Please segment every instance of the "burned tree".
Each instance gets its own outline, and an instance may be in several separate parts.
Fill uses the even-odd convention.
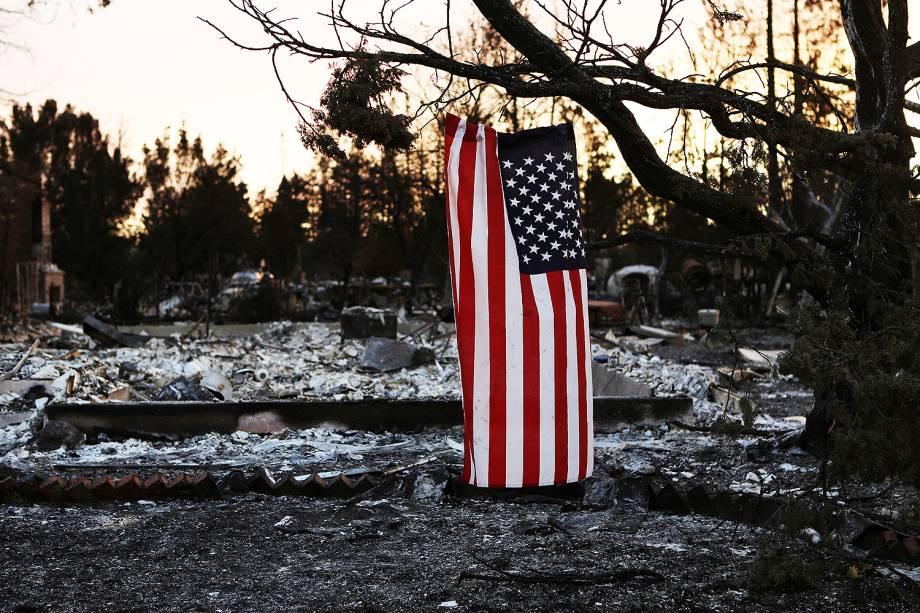
[[[726,253],[759,255],[785,266],[794,285],[805,289],[812,299],[794,318],[798,339],[782,366],[814,388],[817,399],[802,440],[809,445],[830,444],[834,466],[917,477],[920,453],[912,442],[920,433],[916,400],[920,386],[920,364],[916,356],[920,263],[914,195],[919,188],[911,166],[915,129],[908,125],[904,110],[920,107],[905,101],[905,90],[920,74],[920,43],[908,44],[908,0],[841,0],[836,6],[852,59],[853,75],[823,74],[799,61],[735,62],[714,74],[667,75],[652,64],[651,56],[680,32],[676,11],[684,0],[659,0],[659,17],[644,46],[625,44],[610,34],[607,24],[618,7],[615,3],[560,1],[555,10],[542,2],[529,3],[537,14],[526,17],[512,0],[473,0],[480,14],[518,55],[497,60],[453,45],[449,1],[444,26],[425,40],[396,29],[400,14],[412,1],[395,5],[383,0],[375,23],[359,24],[346,15],[346,2],[337,2],[326,16],[340,46],[324,47],[300,35],[291,22],[262,9],[252,0],[240,0],[232,4],[259,24],[268,40],[245,49],[289,53],[313,60],[336,60],[353,72],[389,77],[366,80],[363,87],[332,85],[323,102],[345,109],[343,96],[354,94],[346,113],[322,110],[308,117],[278,76],[283,90],[304,118],[304,134],[357,137],[384,146],[405,147],[407,117],[395,114],[382,103],[382,93],[393,90],[395,70],[431,69],[441,87],[420,104],[420,111],[440,109],[487,86],[501,88],[511,99],[567,98],[603,124],[638,183],[650,194],[712,221],[733,237],[725,246]],[[766,184],[765,171],[774,176],[764,199],[753,199],[754,191],[715,183],[687,169],[668,164],[628,103],[651,109],[697,113],[730,145],[794,160],[798,176],[818,182],[835,176],[839,214],[833,227],[792,227],[774,212],[789,185],[780,183],[774,163],[761,154],[747,170],[753,182]],[[834,107],[843,120],[831,128],[778,101],[764,86],[733,87],[733,79],[762,70],[794,77],[798,86],[820,94],[829,83],[846,87],[854,105]],[[708,0],[702,3],[721,24],[744,20],[745,3],[732,10]]]

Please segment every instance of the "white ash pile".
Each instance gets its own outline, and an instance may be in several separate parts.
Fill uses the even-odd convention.
[[[268,436],[235,431],[232,435],[209,434],[173,441],[128,439],[121,441],[102,441],[72,449],[37,450],[27,444],[30,436],[27,428],[19,427],[6,433],[0,428],[0,465],[22,470],[48,469],[55,465],[71,467],[128,464],[134,466],[177,466],[190,465],[235,468],[262,466],[283,471],[295,469],[316,470],[368,467],[379,469],[407,459],[433,455],[458,463],[462,457],[462,431],[459,427],[448,431],[414,433],[375,433],[360,431],[336,431],[325,428],[290,430]]]
[[[403,334],[412,344],[373,338],[367,340],[343,338],[339,324],[276,322],[248,336],[193,339],[178,336],[152,338],[134,347],[100,348],[74,330],[66,331],[72,350],[59,338],[54,345],[43,342],[16,374],[14,383],[0,389],[0,404],[17,404],[19,410],[41,408],[49,399],[94,402],[120,400],[256,400],[324,398],[333,400],[448,398],[460,397],[460,384],[455,335],[442,324],[432,324],[421,334]],[[706,399],[711,383],[718,379],[714,369],[693,364],[681,364],[638,352],[623,344],[606,349],[594,344],[594,358],[624,376],[650,387],[656,396],[686,394],[693,398],[695,411],[699,420],[708,421],[720,410],[718,405]],[[3,363],[16,361],[23,345],[9,345]],[[396,368],[388,368],[386,360],[399,357],[400,348],[410,348]],[[424,328],[424,324],[408,324],[407,329]]]
[[[230,380],[229,399],[242,400],[319,397],[356,400],[368,397],[399,398],[433,398],[456,397],[459,386],[456,351],[450,342],[434,349],[433,363],[389,372],[367,372],[360,366],[366,343],[358,340],[342,340],[337,326],[317,323],[295,326],[289,323],[278,323],[251,337],[172,344],[156,338],[141,349],[117,349],[110,363],[134,365],[131,383],[182,376],[189,378],[204,377],[210,373],[218,373]]]
[[[634,381],[647,385],[656,396],[669,396],[685,394],[692,398],[695,418],[701,422],[709,422],[722,411],[721,407],[708,399],[710,387],[718,378],[716,371],[709,367],[693,364],[681,364],[663,359],[658,356],[636,353],[622,346],[614,346],[608,349],[595,344],[592,349],[595,360],[606,364],[608,368]]]
[[[450,326],[442,323],[409,322],[400,324],[400,338],[408,342],[373,337],[369,339],[344,338],[339,324],[278,322],[260,327],[244,336],[216,336],[195,339],[177,334],[167,337],[147,337],[130,347],[102,348],[82,334],[77,326],[56,327],[58,337],[41,339],[38,347],[24,362],[11,381],[0,381],[0,405],[12,411],[32,411],[43,408],[49,401],[94,402],[134,400],[225,400],[230,401],[307,399],[358,400],[373,398],[395,399],[460,398],[460,381],[455,337]],[[686,394],[692,398],[696,423],[709,424],[723,412],[719,403],[709,400],[712,385],[718,382],[718,372],[709,366],[679,363],[644,353],[625,339],[609,348],[593,345],[594,359],[614,372],[648,387],[655,396]],[[7,373],[21,358],[25,342],[3,345],[0,366]],[[390,327],[396,337],[395,321],[367,316],[367,320],[383,328]]]
[[[25,362],[16,375],[17,380],[39,385],[43,396],[73,401],[211,399],[238,400],[287,399],[316,397],[357,400],[368,397],[389,398],[454,398],[459,396],[459,374],[453,337],[442,333],[432,344],[418,342],[427,363],[406,362],[406,368],[371,368],[361,362],[368,342],[342,339],[337,325],[320,323],[298,324],[279,322],[252,336],[208,339],[152,338],[139,346],[92,350],[39,349]],[[0,402],[11,403],[29,393],[28,383],[7,385]],[[181,398],[183,390],[202,388],[212,391],[212,396]],[[181,397],[163,397],[163,392],[168,392]]]

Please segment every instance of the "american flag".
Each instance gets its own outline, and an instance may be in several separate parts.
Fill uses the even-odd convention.
[[[464,469],[461,481],[483,487],[529,487],[574,482],[589,476],[593,469],[593,412],[584,243],[581,235],[574,133],[570,123],[507,134],[449,115],[446,122],[445,155],[448,230],[464,413]]]

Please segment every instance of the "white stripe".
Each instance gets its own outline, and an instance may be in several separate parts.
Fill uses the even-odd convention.
[[[555,475],[555,398],[554,375],[555,362],[554,343],[554,324],[553,307],[546,274],[531,275],[534,298],[539,318],[540,399],[539,425],[540,429],[540,452],[539,485],[550,485],[554,483]]]
[[[475,306],[472,423],[473,427],[473,461],[475,468],[472,478],[475,485],[488,487],[490,383],[489,307],[488,264],[488,233],[486,165],[486,152],[484,126],[480,124],[477,134],[471,240]]]
[[[580,424],[579,407],[580,394],[578,388],[578,360],[577,351],[579,342],[575,320],[576,314],[573,290],[568,272],[562,275],[563,282],[566,323],[566,376],[567,432],[567,482],[573,482],[578,480],[579,461],[579,428]]]
[[[461,262],[460,258],[461,232],[459,222],[459,205],[458,201],[459,183],[459,171],[461,152],[466,126],[466,120],[460,119],[454,133],[447,161],[446,175],[448,194],[448,222],[450,226],[450,232],[452,255],[452,275],[454,306],[455,316],[459,322],[460,314],[460,270]],[[459,365],[462,379],[464,367],[462,360]],[[470,460],[470,471],[474,469],[474,464]]]
[[[523,311],[520,270],[517,250],[511,230],[507,207],[503,206],[505,213],[505,297],[506,325],[506,487],[521,487],[523,482]]]
[[[448,221],[451,229],[453,260],[453,281],[455,288],[456,301],[459,302],[460,240],[461,242],[457,199],[458,194],[460,153],[466,128],[466,121],[461,119],[455,131],[449,155],[447,173],[449,216]],[[459,312],[459,304],[454,304],[455,313]]]
[[[593,392],[592,365],[593,361],[590,338],[587,303],[588,299],[587,288],[586,269],[580,269],[582,297],[582,315],[584,322],[585,338],[578,341],[585,343],[585,362],[586,384],[585,394],[586,398],[587,436],[587,464],[586,477],[591,476],[593,472],[594,461]]]

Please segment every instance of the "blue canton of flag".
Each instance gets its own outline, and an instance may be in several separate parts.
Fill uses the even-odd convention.
[[[586,268],[585,249],[581,228],[574,132],[571,123],[522,131],[512,134],[497,134],[498,150],[505,204],[518,255],[520,272],[531,275],[561,270]]]

